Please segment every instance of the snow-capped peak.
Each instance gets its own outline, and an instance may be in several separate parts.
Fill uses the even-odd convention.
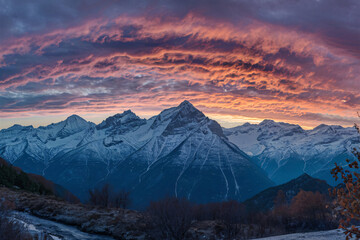
[[[77,115],[71,115],[64,121],[63,122],[64,124],[60,131],[57,134],[58,137],[62,138],[66,137],[75,133],[77,133],[89,128],[92,124],[88,122],[84,119]],[[60,124],[62,123],[61,121]]]
[[[353,128],[346,128],[336,125],[328,125],[322,124],[311,130],[304,130],[298,125],[273,121],[269,120],[265,120],[259,124],[245,125],[230,129],[225,129],[226,136],[241,149],[250,155],[254,157],[260,166],[267,172],[271,179],[277,183],[282,183],[287,181],[296,176],[307,173],[313,176],[317,176],[332,183],[333,181],[330,171],[333,167],[335,162],[339,162],[347,157],[352,158],[352,150],[359,142],[358,132]]]
[[[184,118],[185,117],[189,119],[190,120],[198,120],[206,117],[205,116],[200,110],[199,110],[192,105],[189,101],[186,100],[184,101],[174,109],[176,111],[174,111],[175,113],[173,117],[175,118],[179,116]]]
[[[193,106],[189,101],[186,100],[184,101],[177,107],[175,107],[179,110],[178,111],[183,113],[184,114],[191,113],[195,113],[202,116],[205,116],[202,112]]]
[[[74,114],[70,116],[64,121],[69,122],[86,122],[86,120],[75,114]]]
[[[166,126],[165,131],[162,133],[165,135],[170,135],[185,134],[190,132],[195,129],[197,129],[201,126],[205,124],[209,123],[210,120],[199,110],[192,105],[189,101],[184,101],[176,107],[171,108],[163,111],[157,116],[153,123],[151,127],[153,129],[157,128],[160,126]]]
[[[332,125],[320,124],[320,125],[316,127],[312,130],[310,131],[312,135],[313,134],[320,134],[318,133],[324,134],[331,133],[335,133],[339,130],[343,130],[344,128],[338,125]]]
[[[64,128],[76,130],[82,130],[89,127],[90,123],[88,122],[84,119],[77,115],[71,115],[65,121],[64,120],[65,124]]]
[[[185,100],[179,104],[178,108],[196,108],[187,100]]]
[[[151,128],[154,129],[165,124],[168,126],[167,133],[168,134],[175,128],[180,128],[186,126],[184,125],[199,123],[207,117],[203,113],[194,107],[189,101],[185,100],[180,104],[178,106],[163,110],[160,114],[156,116]]]
[[[275,125],[277,123],[273,120],[267,119],[265,119],[258,125],[267,125],[267,126],[271,125]]]
[[[3,129],[0,131],[6,131],[4,130],[9,131],[16,130],[33,129],[33,126],[32,125],[28,126],[23,126],[18,124],[14,124],[14,125],[7,129]]]
[[[109,117],[98,125],[95,127],[99,130],[104,129],[108,129],[113,130],[111,129],[116,129],[119,134],[119,130],[122,133],[129,131],[135,127],[137,127],[146,123],[146,120],[139,117],[134,113],[130,110],[127,110],[123,112],[124,113],[114,115]]]

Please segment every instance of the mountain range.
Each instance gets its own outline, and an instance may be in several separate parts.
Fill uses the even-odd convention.
[[[358,147],[360,142],[360,136],[356,129],[352,127],[346,128],[335,125],[328,125],[322,124],[311,130],[304,130],[298,125],[279,122],[275,122],[271,120],[265,120],[259,124],[251,124],[247,123],[241,126],[229,129],[224,129],[224,133],[228,138],[232,142],[249,155],[257,165],[267,172],[269,178],[277,184],[281,184],[289,181],[305,173],[317,178],[325,180],[332,185],[337,185],[330,173],[331,169],[335,167],[335,162],[342,166],[346,165],[345,159],[355,159],[353,153],[353,149]]]
[[[0,156],[29,173],[39,174],[67,188],[83,201],[87,199],[89,189],[100,187],[105,183],[109,183],[117,190],[130,190],[134,208],[142,208],[152,201],[167,196],[183,197],[198,203],[214,202],[232,199],[242,201],[269,187],[286,182],[305,173],[324,180],[334,185],[330,172],[335,162],[342,163],[347,158],[353,158],[352,149],[359,144],[359,137],[356,129],[337,126],[320,125],[312,130],[305,130],[297,125],[266,120],[258,124],[247,124],[229,129],[223,128],[215,121],[208,118],[188,101],[184,101],[179,106],[167,109],[147,120],[139,117],[129,110],[107,118],[99,124],[89,122],[76,115],[69,116],[66,120],[37,128],[17,125],[0,131]]]
[[[201,203],[219,201],[231,199],[242,201],[264,189],[273,186],[273,182],[267,177],[265,171],[258,167],[248,155],[242,151],[226,137],[221,126],[215,121],[208,118],[188,101],[184,101],[179,106],[167,109],[147,120],[140,118],[129,110],[106,119],[98,125],[86,121],[79,116],[73,115],[61,122],[38,128],[17,125],[0,131],[0,155],[14,165],[20,167],[27,172],[39,174],[67,188],[81,199],[86,200],[88,196],[88,190],[109,182],[117,190],[122,189],[130,191],[134,209],[146,206],[151,201],[167,196],[183,197],[195,202]]]

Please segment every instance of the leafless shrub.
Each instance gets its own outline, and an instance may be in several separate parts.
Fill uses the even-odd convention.
[[[126,209],[127,208],[128,208],[131,202],[130,197],[130,192],[128,191],[122,190],[117,193],[114,193],[114,196],[112,198],[111,204],[113,207]]]
[[[116,192],[114,190],[109,184],[106,184],[100,189],[89,190],[89,196],[90,194],[89,202],[91,205],[100,206],[106,208],[112,207],[119,208],[128,208],[131,202],[130,199],[130,192],[123,190]]]
[[[236,201],[228,201],[220,204],[219,216],[219,220],[224,224],[226,232],[226,234],[225,234],[228,239],[232,239],[238,235],[241,229],[241,225],[242,221],[246,218],[246,211],[244,205]]]
[[[151,202],[148,208],[147,212],[153,225],[157,231],[157,232],[152,235],[160,234],[160,236],[155,236],[155,238],[167,239],[171,239],[178,240],[183,239],[191,224],[194,219],[194,211],[193,204],[188,201],[189,200],[184,199],[170,198],[169,197],[162,200],[155,202]]]
[[[226,238],[231,239],[235,237],[240,233],[241,229],[241,224],[245,222],[247,217],[246,216],[246,210],[244,205],[236,201],[228,201],[224,202],[212,203],[196,205],[195,208],[196,219],[200,221],[207,220],[214,220],[218,221],[222,223],[222,229],[218,229]]]
[[[110,190],[110,186],[109,184],[105,184],[102,188],[103,189],[99,189],[89,190],[90,198],[89,200],[90,204],[103,207],[109,207],[109,200]]]

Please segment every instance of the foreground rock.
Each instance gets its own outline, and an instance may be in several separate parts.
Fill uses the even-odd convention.
[[[46,239],[55,240],[61,239],[72,240],[84,239],[89,240],[113,240],[114,238],[107,236],[86,233],[81,231],[75,227],[66,225],[52,221],[47,220],[37,217],[31,215],[27,213],[21,212],[12,212],[9,217],[15,220],[24,226],[25,230],[29,232],[36,239],[43,239],[46,235]]]

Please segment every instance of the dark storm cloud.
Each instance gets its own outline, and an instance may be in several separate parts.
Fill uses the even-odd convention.
[[[290,89],[291,90],[295,90],[299,87],[298,84],[290,80],[285,79],[281,79],[279,82],[279,85],[283,85]]]
[[[143,5],[147,5],[145,1],[141,1],[105,0],[79,0],[75,1],[71,0],[37,0],[33,1],[21,0],[1,0],[0,23],[0,27],[1,31],[0,35],[2,39],[9,37],[15,37],[30,33],[35,33],[44,32],[56,28],[64,28],[83,23],[90,19],[106,16],[115,16],[124,13],[131,13],[136,9],[141,10]]]
[[[358,14],[360,10],[360,2],[355,0],[345,0],[341,1],[335,0],[306,0],[302,1],[294,0],[281,0],[277,1],[263,1],[266,3],[256,12],[256,17],[266,22],[269,22],[287,27],[295,27],[300,30],[307,32],[316,34],[325,41],[333,45],[345,50],[350,54],[360,57],[360,15]]]
[[[197,1],[187,0],[169,0],[165,1],[145,0],[136,1],[124,0],[80,0],[76,1],[70,0],[38,0],[34,1],[20,0],[1,0],[2,9],[0,13],[0,39],[19,36],[30,33],[46,32],[55,28],[64,28],[83,23],[90,19],[101,17],[113,18],[122,14],[134,15],[161,16],[165,18],[184,17],[190,12],[211,18],[238,23],[240,19],[254,19],[288,27],[294,27],[303,31],[317,34],[326,41],[359,57],[360,51],[360,14],[360,2],[356,0],[306,0],[302,1],[294,0],[255,0],[251,1],[247,0],[201,0]],[[136,26],[129,27],[124,32],[124,36],[133,37],[137,30]]]

